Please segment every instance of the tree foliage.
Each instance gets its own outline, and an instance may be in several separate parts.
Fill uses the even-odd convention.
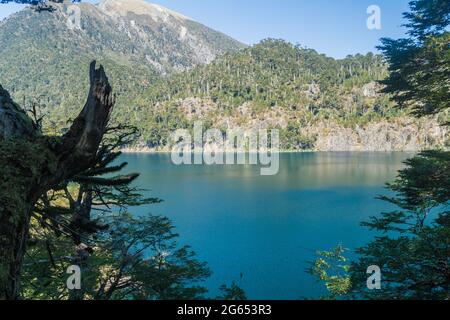
[[[132,299],[199,299],[208,291],[197,284],[209,276],[210,272],[205,263],[197,261],[194,252],[188,247],[179,247],[177,243],[178,235],[173,232],[174,227],[167,218],[150,215],[136,217],[128,212],[133,207],[161,202],[156,198],[144,198],[139,190],[131,185],[139,174],[121,174],[127,163],[117,162],[121,154],[120,147],[128,144],[135,135],[135,129],[118,125],[107,128],[95,161],[88,169],[61,183],[54,189],[44,194],[34,208],[30,244],[25,264],[22,294],[24,298],[35,299],[109,300]],[[67,290],[65,270],[71,265],[78,265],[82,272],[82,289],[71,291]]]
[[[321,299],[334,300],[349,293],[351,286],[351,280],[349,274],[348,274],[350,267],[348,260],[345,256],[347,250],[341,245],[340,245],[331,251],[317,251],[317,259],[311,263],[311,267],[308,269],[308,273],[315,277],[317,281],[323,283],[329,293],[329,294]]]
[[[221,294],[215,298],[218,300],[239,301],[247,300],[247,297],[245,292],[236,282],[232,282],[230,286],[224,285],[223,284],[220,288]]]
[[[392,197],[381,197],[385,200],[397,205],[400,209],[393,212],[384,213],[379,217],[373,217],[362,225],[382,234],[366,246],[358,250],[360,257],[351,267],[352,280],[356,297],[375,299],[450,299],[450,213],[448,209],[450,194],[450,152],[433,151],[425,152],[406,162],[407,168],[401,171],[396,182],[388,186],[396,195]],[[382,290],[369,291],[365,286],[365,271],[369,265],[378,265],[382,271]]]
[[[352,266],[352,281],[358,297],[392,299],[450,299],[450,212],[447,210],[450,198],[450,152],[437,150],[423,152],[405,163],[407,167],[399,173],[398,179],[387,187],[396,195],[380,197],[400,208],[393,212],[384,213],[379,217],[374,217],[363,225],[384,234],[359,250],[360,258]],[[396,101],[411,108],[416,116],[421,116],[448,111],[449,94],[450,52],[448,27],[450,20],[450,5],[449,1],[433,0],[416,0],[410,2],[411,12],[405,14],[410,38],[397,40],[383,39],[382,49],[389,63],[390,75],[385,82],[387,92],[392,93]],[[379,291],[368,291],[363,285],[363,271],[369,265],[378,265],[383,271],[383,288]]]
[[[386,86],[384,91],[393,94],[395,101],[401,105],[411,108],[414,115],[421,116],[435,114],[448,109],[450,98],[450,83],[449,79],[450,69],[450,33],[448,28],[450,21],[450,3],[446,0],[415,0],[410,2],[411,11],[403,15],[408,21],[405,25],[408,29],[409,37],[397,40],[384,38],[380,47],[389,64],[389,77],[381,82]]]
[[[384,79],[387,75],[387,68],[381,56],[372,54],[351,56],[341,60],[336,60],[320,54],[315,51],[277,39],[266,39],[260,43],[235,53],[226,54],[207,65],[198,67],[180,74],[176,74],[158,80],[143,94],[138,96],[130,106],[131,111],[138,114],[136,125],[140,129],[141,141],[153,147],[164,146],[168,138],[168,132],[174,128],[189,128],[194,120],[201,120],[206,123],[215,123],[224,117],[230,117],[245,126],[247,115],[250,119],[265,118],[268,113],[275,110],[288,116],[290,123],[283,131],[284,149],[309,148],[314,145],[314,137],[302,136],[298,129],[320,120],[331,120],[349,126],[394,117],[401,113],[393,108],[388,96],[379,94],[376,81]],[[184,109],[184,101],[194,99],[195,119],[188,118]]]
[[[352,263],[348,274],[351,280],[351,289],[344,296],[360,299],[433,299],[448,300],[450,296],[450,213],[448,209],[450,197],[450,152],[438,150],[423,152],[405,162],[406,168],[400,171],[396,181],[387,185],[393,195],[381,196],[380,199],[396,206],[398,210],[382,213],[361,225],[379,233],[377,237],[365,246],[357,250],[358,258]],[[442,0],[415,0],[410,2],[411,12],[403,14],[408,21],[409,38],[397,40],[383,39],[381,47],[389,64],[389,77],[382,82],[385,86],[385,92],[392,94],[394,99],[401,105],[406,106],[418,117],[448,111],[449,96],[450,52],[448,27],[450,20],[450,2]],[[366,269],[373,265],[380,266],[382,273],[382,290],[368,290],[366,283],[367,278]]]

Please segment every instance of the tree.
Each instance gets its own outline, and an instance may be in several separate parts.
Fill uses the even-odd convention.
[[[343,292],[346,297],[374,299],[450,299],[450,212],[447,210],[450,198],[450,152],[437,150],[424,152],[405,162],[406,168],[399,172],[396,182],[386,185],[395,196],[383,196],[379,198],[396,206],[398,210],[382,214],[361,225],[382,233],[364,247],[357,250],[358,259],[352,263],[348,274],[351,278],[351,290]],[[411,12],[403,14],[408,21],[409,38],[397,40],[383,39],[381,48],[389,64],[390,76],[382,83],[386,86],[384,91],[392,94],[395,101],[411,110],[416,117],[448,112],[450,97],[449,83],[450,65],[449,28],[450,18],[450,2],[443,0],[415,0],[410,2]],[[366,269],[372,265],[380,266],[382,273],[382,290],[367,290],[366,282],[367,278]]]
[[[199,299],[208,290],[196,284],[208,277],[210,272],[205,263],[196,260],[194,252],[188,247],[178,247],[172,224],[167,218],[151,216],[134,218],[127,210],[132,207],[161,202],[156,198],[143,198],[140,190],[130,185],[139,174],[120,174],[128,164],[117,162],[121,154],[120,149],[130,144],[136,137],[136,128],[119,125],[110,125],[104,129],[104,133],[96,155],[87,169],[68,178],[44,193],[33,207],[30,219],[30,232],[22,274],[21,297],[28,299],[68,299],[75,300],[96,299],[100,300],[119,299]],[[82,278],[81,290],[68,290],[65,281],[67,277],[66,270],[69,265],[76,265],[81,268]]]
[[[330,293],[327,299],[349,298],[362,299],[385,299],[394,300],[415,299],[433,299],[446,300],[450,298],[450,213],[447,209],[450,193],[450,152],[428,151],[406,161],[406,168],[399,172],[396,182],[386,185],[395,196],[381,196],[380,199],[395,205],[400,209],[373,217],[361,225],[382,234],[368,244],[357,250],[357,259],[348,264],[344,249],[340,247],[330,252],[319,252],[319,256],[308,272],[324,283]],[[380,267],[382,273],[381,290],[368,290],[367,285],[367,268],[374,265]]]
[[[219,288],[221,293],[220,295],[216,297],[217,300],[238,301],[242,301],[247,300],[247,297],[245,292],[237,283],[233,281],[230,286],[224,285],[223,285]]]
[[[340,245],[331,251],[321,251],[317,252],[317,259],[311,263],[311,267],[308,269],[308,273],[315,277],[320,282],[324,283],[329,293],[329,295],[321,299],[334,300],[349,293],[351,286],[351,280],[349,275],[350,265],[348,264],[348,260],[345,256],[346,249],[341,245]]]
[[[82,289],[68,291],[65,281],[67,268],[78,256],[67,254],[73,251],[73,244],[70,237],[58,237],[51,231],[42,236],[42,228],[39,233],[33,232],[34,245],[30,248],[25,262],[22,291],[23,297],[27,299],[43,299],[62,300],[66,299],[87,300],[126,300],[130,299],[147,300],[200,299],[208,291],[198,284],[211,274],[205,263],[196,260],[194,252],[188,247],[179,247],[177,243],[178,235],[173,232],[173,225],[166,217],[148,215],[134,218],[128,211],[105,216],[100,220],[106,227],[97,233],[88,243],[92,249],[88,259],[82,262]],[[48,248],[48,242],[51,246],[51,254]]]
[[[154,216],[136,218],[126,215],[118,218],[114,217],[110,222],[111,227],[107,232],[107,241],[106,246],[113,259],[111,264],[117,271],[108,279],[101,284],[99,294],[96,298],[110,298],[119,299],[128,298],[148,300],[190,300],[202,298],[207,291],[204,287],[196,285],[211,275],[205,263],[196,260],[194,252],[188,246],[178,247],[175,239],[179,236],[173,232],[173,226],[167,218]],[[104,288],[109,288],[105,292]]]
[[[174,233],[172,223],[165,217],[145,216],[136,218],[128,213],[128,208],[161,202],[156,198],[143,198],[140,190],[130,185],[138,177],[137,173],[121,174],[127,163],[116,163],[121,154],[120,149],[130,144],[136,137],[136,128],[119,125],[112,125],[106,128],[95,158],[89,168],[62,182],[42,195],[32,210],[29,244],[24,261],[21,291],[21,296],[26,299],[64,299],[79,300],[94,299],[98,300],[123,299],[199,299],[208,291],[197,284],[209,276],[210,272],[205,263],[196,260],[194,252],[187,246],[179,248],[176,240],[178,235]],[[66,268],[71,265],[76,265],[81,268],[82,280],[81,289],[69,291],[66,286]]]
[[[30,224],[30,219],[35,205],[44,193],[67,180],[88,169],[95,160],[113,108],[115,99],[107,77],[101,65],[99,69],[95,69],[95,61],[90,64],[90,91],[85,106],[66,134],[60,137],[49,137],[41,134],[38,128],[18,105],[14,103],[8,93],[0,86],[0,166],[1,174],[0,187],[5,191],[0,194],[0,298],[7,299],[17,299],[20,289],[20,279],[24,255],[26,250]]]
[[[92,244],[97,233],[107,228],[107,225],[98,223],[98,216],[95,212],[105,213],[110,211],[112,206],[117,208],[124,209],[128,206],[135,206],[158,202],[160,199],[143,199],[137,189],[128,186],[139,176],[135,173],[124,175],[119,174],[114,176],[125,167],[128,163],[113,164],[122,153],[118,150],[131,142],[135,135],[135,128],[119,126],[105,128],[104,135],[95,159],[88,169],[60,183],[56,188],[46,192],[36,204],[33,210],[32,217],[36,219],[41,229],[49,229],[58,237],[64,235],[69,236],[73,243],[73,256],[71,257],[72,263],[80,267],[85,275],[90,267],[88,259],[93,252]],[[53,257],[52,248],[59,249],[57,245],[50,246],[51,237],[41,237],[37,235],[36,240],[45,240],[45,247],[51,261]],[[72,292],[71,299],[83,300],[85,296],[84,289]]]
[[[196,260],[194,252],[188,247],[178,248],[172,224],[167,218],[151,216],[134,217],[128,213],[129,208],[161,202],[156,198],[144,198],[139,189],[130,185],[138,177],[138,173],[120,174],[128,164],[117,162],[121,154],[120,149],[130,144],[136,137],[136,128],[119,125],[112,125],[106,128],[95,159],[88,169],[62,182],[55,188],[45,193],[36,204],[32,213],[31,226],[30,247],[25,258],[24,279],[22,285],[22,294],[23,298],[65,299],[78,300],[95,299],[99,300],[122,299],[198,299],[208,290],[200,286],[192,285],[200,282],[210,274],[206,264]],[[81,270],[82,280],[81,289],[68,291],[65,281],[65,271],[69,265],[77,265]]]
[[[407,168],[400,172],[397,180],[387,187],[395,193],[394,197],[381,196],[381,199],[397,206],[399,210],[383,214],[379,217],[374,217],[363,225],[384,234],[359,250],[360,258],[351,267],[352,282],[356,290],[355,296],[370,298],[399,299],[450,299],[450,214],[446,209],[450,199],[450,152],[436,150],[423,152],[412,159],[406,161]],[[450,96],[450,52],[448,27],[450,23],[450,2],[443,0],[415,0],[410,2],[411,12],[403,14],[407,20],[409,38],[397,40],[383,39],[381,48],[389,63],[390,75],[384,83],[386,92],[392,93],[394,98],[400,105],[408,107],[418,117],[448,111]],[[368,291],[363,284],[363,271],[369,265],[378,265],[383,271],[383,289],[376,292]]]
[[[410,2],[411,11],[403,15],[409,21],[405,25],[408,29],[409,38],[395,40],[387,38],[381,40],[382,44],[380,47],[389,64],[390,76],[382,82],[385,86],[384,92],[393,94],[393,98],[402,106],[412,108],[413,114],[419,116],[432,115],[448,109],[450,98],[450,84],[449,80],[450,68],[450,33],[448,29],[450,22],[450,2],[446,0],[415,0]]]
[[[407,168],[399,172],[398,179],[387,187],[395,193],[394,197],[381,196],[381,199],[397,206],[399,210],[383,214],[379,217],[374,217],[363,225],[384,234],[359,250],[360,258],[351,267],[352,283],[358,297],[392,299],[450,299],[450,213],[446,210],[450,199],[450,153],[443,151],[426,151],[411,159],[406,161]],[[389,63],[390,75],[384,83],[386,87],[385,91],[393,94],[394,99],[401,105],[411,108],[414,115],[418,117],[448,111],[450,96],[450,52],[448,27],[450,23],[450,2],[443,0],[415,0],[410,2],[411,13],[404,13],[410,38],[397,40],[383,39],[381,47]],[[383,274],[383,289],[377,292],[369,291],[365,288],[363,278],[365,268],[370,265],[379,265]]]
[[[397,180],[388,186],[396,195],[392,197],[381,196],[381,199],[394,204],[400,208],[393,212],[383,213],[381,217],[373,217],[362,225],[383,234],[358,251],[359,259],[351,265],[351,272],[354,296],[358,298],[381,299],[440,299],[445,300],[450,298],[450,213],[447,208],[450,197],[450,152],[430,151],[424,152],[414,158],[406,161],[407,168],[401,171]],[[365,271],[369,265],[378,265],[382,271],[382,290],[369,291],[365,285],[366,276]]]

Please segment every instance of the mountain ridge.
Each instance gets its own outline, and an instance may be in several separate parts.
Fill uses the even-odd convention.
[[[40,12],[27,8],[12,15],[0,23],[0,77],[3,87],[9,91],[16,101],[29,103],[40,103],[43,113],[54,113],[53,120],[61,124],[69,118],[74,116],[76,111],[83,103],[84,95],[88,87],[87,71],[90,61],[96,60],[108,69],[112,83],[118,95],[118,108],[137,94],[149,87],[151,83],[161,76],[190,69],[198,65],[209,63],[217,57],[225,53],[239,50],[245,45],[229,37],[194,21],[181,19],[181,15],[168,14],[166,20],[153,20],[151,13],[137,14],[128,12],[122,16],[111,16],[104,11],[108,4],[119,4],[124,2],[117,0],[108,0],[101,5],[105,8],[85,2],[74,4],[68,3],[52,4],[56,11],[50,12]],[[79,25],[73,20],[78,9],[80,14]],[[147,5],[159,12],[161,8]],[[143,2],[132,0],[142,6]]]
[[[105,12],[117,13],[125,17],[129,11],[136,14],[151,15],[156,22],[159,19],[167,20],[168,16],[172,16],[179,19],[185,20],[189,20],[194,21],[193,19],[183,15],[179,13],[159,5],[141,0],[102,0],[97,6]]]

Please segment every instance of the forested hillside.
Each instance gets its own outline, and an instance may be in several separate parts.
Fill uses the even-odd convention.
[[[45,122],[53,128],[65,127],[67,119],[75,116],[79,108],[84,102],[84,95],[88,88],[88,82],[85,76],[89,63],[94,59],[103,64],[108,70],[118,99],[116,107],[119,113],[125,103],[146,89],[160,76],[189,69],[201,64],[209,63],[217,56],[226,52],[239,50],[243,45],[227,36],[172,11],[140,0],[104,0],[98,5],[87,3],[73,4],[69,2],[62,4],[51,4],[55,11],[38,11],[28,8],[11,16],[0,23],[0,79],[3,87],[11,93],[15,100],[28,107],[36,102],[41,113],[46,116]],[[72,22],[71,27],[67,25],[75,11],[78,7],[80,15],[79,26]]]
[[[377,83],[389,74],[381,56],[373,54],[350,56],[342,60],[337,60],[322,55],[311,49],[306,49],[280,40],[268,39],[254,46],[232,54],[228,54],[205,66],[198,67],[190,71],[163,79],[157,82],[131,105],[123,120],[135,123],[141,130],[142,140],[147,145],[154,148],[166,146],[170,132],[179,127],[190,127],[195,120],[203,120],[206,126],[212,126],[225,130],[230,127],[257,128],[277,128],[282,130],[282,143],[284,149],[312,149],[316,147],[319,136],[335,130],[342,132],[348,129],[351,136],[357,127],[362,127],[388,120],[394,124],[391,128],[376,127],[374,134],[387,135],[386,130],[406,135],[386,141],[386,150],[412,147],[423,142],[416,139],[426,139],[427,132],[420,132],[419,124],[411,124],[403,112],[394,107],[388,96],[379,93],[381,86]],[[345,149],[351,147],[343,145],[350,141],[337,141],[338,147]],[[423,137],[414,136],[414,131],[419,132]],[[384,146],[376,145],[373,149],[383,149]],[[405,127],[407,132],[401,132]],[[344,140],[352,137],[343,137]]]

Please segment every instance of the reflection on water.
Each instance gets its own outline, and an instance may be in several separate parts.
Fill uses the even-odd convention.
[[[307,266],[306,261],[314,259],[314,249],[329,249],[341,242],[351,249],[361,245],[374,236],[358,225],[361,221],[390,207],[386,204],[374,199],[378,194],[388,192],[383,188],[385,183],[394,179],[397,171],[402,168],[402,162],[412,155],[403,153],[297,153],[280,155],[280,170],[277,176],[260,176],[260,166],[208,166],[204,165],[180,166],[172,165],[169,154],[127,154],[121,159],[129,162],[128,171],[142,173],[137,183],[140,187],[151,190],[151,195],[165,199],[163,204],[137,209],[137,214],[151,213],[165,215],[172,219],[184,243],[190,244],[202,259],[208,262],[214,274],[207,283],[213,297],[220,285],[240,278],[240,273],[244,274],[241,284],[251,299],[294,299],[302,297],[316,297],[323,292],[323,288],[304,272]]]
[[[303,188],[321,188],[329,186],[363,185],[366,186],[378,186],[383,184],[394,177],[393,173],[399,170],[402,166],[402,162],[407,158],[405,154],[399,153],[316,153],[312,154],[288,154],[283,156],[280,174],[282,181],[287,183],[297,181]]]

